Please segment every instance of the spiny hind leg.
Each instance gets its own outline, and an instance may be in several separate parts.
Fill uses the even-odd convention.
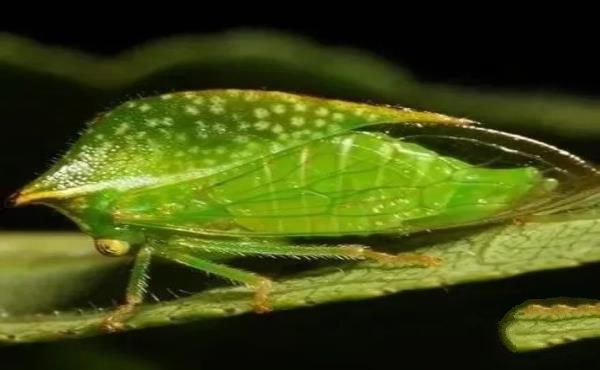
[[[442,261],[436,257],[415,253],[402,253],[395,255],[374,251],[365,245],[325,245],[303,244],[290,244],[285,241],[243,241],[225,240],[201,241],[191,238],[182,238],[177,240],[177,245],[190,250],[202,250],[213,253],[243,256],[253,256],[289,257],[296,258],[300,257],[365,260],[371,260],[387,264],[402,265],[411,265],[427,267],[436,266]]]
[[[277,241],[229,240],[204,240],[192,238],[176,238],[168,241],[164,248],[156,248],[156,254],[173,261],[232,281],[241,283],[254,289],[254,310],[259,313],[272,311],[269,299],[272,284],[270,279],[254,273],[214,262],[197,256],[208,254],[242,256],[260,256],[302,258],[323,258],[361,260],[372,260],[387,264],[430,267],[439,265],[440,260],[435,257],[411,253],[404,253],[396,255],[373,251],[366,246],[358,245],[295,245]]]
[[[263,313],[271,311],[271,307],[269,303],[269,294],[272,285],[270,279],[244,270],[213,262],[209,260],[194,256],[192,252],[186,252],[180,248],[166,248],[160,251],[159,255],[165,258],[184,265],[236,282],[241,283],[253,289],[254,289],[254,299],[253,301],[254,311],[258,313]]]
[[[106,331],[113,332],[121,330],[124,328],[123,322],[135,308],[136,305],[142,303],[148,286],[149,277],[148,272],[153,250],[151,247],[147,246],[140,249],[135,258],[134,264],[131,272],[126,292],[125,303],[119,306],[108,315],[102,322],[102,326]]]

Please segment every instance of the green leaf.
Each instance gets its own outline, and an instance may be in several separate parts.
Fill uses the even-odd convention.
[[[547,348],[585,339],[600,337],[600,300],[565,298],[554,298],[556,299],[534,300],[528,301],[510,311],[502,321],[501,334],[507,347],[516,352],[523,352]]]
[[[456,230],[395,240],[398,250],[417,249],[423,253],[441,258],[444,263],[438,268],[392,267],[368,263],[351,263],[312,270],[306,273],[280,279],[274,285],[272,301],[275,310],[291,309],[330,302],[363,299],[391,294],[407,290],[431,288],[475,281],[493,280],[536,271],[578,266],[584,263],[600,261],[600,204],[595,197],[591,205],[568,213],[535,218],[524,224],[503,224]],[[127,329],[137,329],[249,313],[252,309],[252,293],[243,287],[226,287],[206,290],[188,297],[161,303],[146,303],[127,320]],[[48,315],[26,315],[8,316],[0,321],[0,340],[7,342],[28,342],[94,335],[102,333],[101,322],[106,313],[91,310],[81,313],[60,313]],[[65,252],[73,249],[62,248],[62,261],[71,261],[71,268],[62,268],[62,274],[78,267],[81,257]],[[31,243],[40,243],[39,238]],[[5,242],[4,249],[11,244]],[[17,285],[18,279],[12,279]]]

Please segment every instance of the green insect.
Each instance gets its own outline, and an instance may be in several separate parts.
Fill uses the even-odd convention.
[[[254,292],[253,304],[257,312],[270,311],[268,296],[271,284],[268,278],[223,264],[223,257],[256,256],[368,259],[385,263],[431,266],[444,262],[420,253],[385,254],[357,244],[342,244],[340,237],[380,234],[400,235],[511,218],[550,206],[566,194],[577,195],[570,178],[597,177],[596,171],[577,157],[532,140],[477,127],[471,121],[428,112],[323,99],[276,92],[244,90],[214,90],[167,94],[128,102],[94,119],[77,142],[47,172],[12,196],[15,206],[33,203],[51,206],[71,219],[85,232],[91,235],[99,252],[108,256],[136,255],[124,304],[106,318],[106,329],[116,330],[123,326],[122,319],[142,301],[147,287],[150,258],[160,257],[250,286]],[[305,242],[318,236],[320,243]]]

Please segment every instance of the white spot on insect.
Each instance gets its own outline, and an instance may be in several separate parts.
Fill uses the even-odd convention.
[[[192,92],[186,92],[184,93],[183,94],[183,95],[185,98],[192,99],[196,97],[197,95],[196,93]]]
[[[182,157],[186,154],[182,151],[180,150],[175,153],[175,157]]]
[[[377,120],[379,117],[379,115],[372,113],[368,115],[367,119],[371,121]]]
[[[245,122],[241,122],[239,126],[239,129],[242,131],[244,131],[250,128],[252,126],[249,123]]]
[[[147,134],[147,132],[143,131],[138,131],[135,136],[136,138],[140,139],[144,138]]]
[[[227,95],[232,97],[236,97],[240,96],[241,92],[240,90],[233,89],[229,89],[227,90],[226,91]]]
[[[319,128],[325,126],[327,122],[327,121],[321,118],[314,120],[314,122],[315,126]]]
[[[218,154],[225,154],[227,150],[226,149],[224,146],[220,146],[216,148],[215,149],[215,153]]]
[[[272,107],[272,111],[277,114],[282,114],[286,112],[286,107],[282,104],[277,104]]]
[[[129,108],[135,108],[137,105],[137,103],[135,102],[130,102],[125,105]]]
[[[225,109],[222,104],[213,104],[209,107],[209,111],[214,114],[223,114],[225,111]]]
[[[283,126],[279,124],[275,124],[271,129],[272,132],[276,134],[282,133],[284,130]]]
[[[199,109],[194,106],[190,105],[186,105],[184,108],[185,113],[192,115],[198,115],[199,113]]]
[[[304,112],[308,109],[307,108],[306,104],[302,103],[298,103],[294,105],[294,110],[298,112]]]
[[[151,106],[149,104],[145,103],[141,105],[138,109],[142,112],[146,112],[150,110],[151,108]]]
[[[199,130],[197,132],[197,138],[204,139],[208,138],[209,136],[205,131]]]
[[[212,96],[210,99],[211,103],[216,104],[223,104],[227,101],[223,98],[218,96]]]
[[[194,146],[192,147],[187,151],[192,154],[197,154],[199,152],[199,148],[198,146]]]
[[[161,94],[161,99],[164,100],[168,100],[173,98],[173,94],[163,94],[162,96]]]
[[[259,121],[255,123],[254,122],[254,127],[258,130],[265,130],[270,127],[270,122],[266,121]]]
[[[299,127],[304,125],[305,124],[305,120],[303,117],[293,116],[290,121],[292,125]]]
[[[184,133],[180,133],[175,136],[175,140],[180,141],[178,142],[183,142],[187,141],[187,135]]]
[[[331,141],[334,145],[335,143],[336,145],[341,143],[342,138],[340,137],[335,137],[334,138],[333,137]]]
[[[319,107],[315,112],[316,115],[319,116],[323,117],[329,115],[329,113],[330,113],[328,109],[324,107]]]
[[[100,149],[105,152],[112,148],[112,144],[109,142],[105,142],[101,145]],[[104,137],[103,134],[102,137]]]
[[[102,134],[96,134],[95,137],[97,140],[102,140],[104,139],[104,135]]]
[[[153,118],[151,119],[145,119],[145,125],[148,127],[153,128],[158,126],[159,124],[159,123],[158,119]]]
[[[278,140],[284,141],[289,139],[290,137],[290,135],[286,133],[283,133],[278,136]]]
[[[211,166],[216,164],[216,160],[208,158],[205,159],[204,158],[202,162],[207,165]]]
[[[164,137],[168,138],[168,139],[172,137],[172,133],[169,130],[162,128],[157,129],[162,133]]]
[[[221,134],[226,132],[227,130],[227,126],[221,123],[217,123],[213,125],[214,130],[218,133]]]
[[[126,133],[130,128],[130,124],[126,122],[122,123],[115,129],[115,134],[118,135],[122,135]]]
[[[199,128],[204,129],[208,128],[207,127],[207,126],[202,120],[198,120],[193,123]]]
[[[344,119],[344,115],[342,113],[336,112],[337,113],[333,113],[332,116],[333,120],[338,121],[342,121]]]
[[[174,122],[173,118],[169,117],[163,117],[160,121],[161,124],[168,127],[173,125]]]
[[[384,206],[382,204],[378,204],[380,205],[375,206],[372,208],[372,212],[378,214],[376,213],[381,213],[383,210]]]
[[[239,122],[241,119],[241,118],[240,114],[236,113],[234,113],[231,115],[231,119],[235,122]]]
[[[259,119],[263,119],[269,116],[270,114],[270,113],[267,109],[263,108],[258,108],[254,109],[254,115]]]
[[[198,105],[203,105],[204,103],[204,98],[200,96],[196,97],[192,100],[192,102],[193,104]]]

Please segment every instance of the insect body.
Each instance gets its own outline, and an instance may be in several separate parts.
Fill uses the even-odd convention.
[[[14,204],[40,203],[53,207],[71,218],[81,229],[95,238],[97,250],[108,256],[136,254],[125,304],[106,320],[108,329],[120,327],[120,318],[142,300],[147,284],[147,272],[152,256],[160,256],[255,288],[255,310],[268,311],[269,279],[210,260],[211,255],[373,259],[381,262],[434,265],[440,261],[421,254],[388,255],[360,245],[342,245],[335,238],[348,235],[401,234],[482,222],[545,205],[561,185],[567,165],[579,168],[581,176],[596,173],[579,159],[527,139],[470,127],[470,121],[440,114],[314,98],[276,92],[215,90],[162,95],[125,103],[92,122],[82,136],[53,167],[14,196]],[[496,154],[473,161],[457,158],[435,146],[441,143],[459,144],[460,149],[481,145]],[[559,158],[550,161],[524,150],[478,139],[485,136],[551,153]],[[332,243],[296,245],[294,237],[327,237]],[[492,166],[502,157],[517,154],[522,163],[515,166]],[[435,141],[434,146],[423,145],[423,140]]]

